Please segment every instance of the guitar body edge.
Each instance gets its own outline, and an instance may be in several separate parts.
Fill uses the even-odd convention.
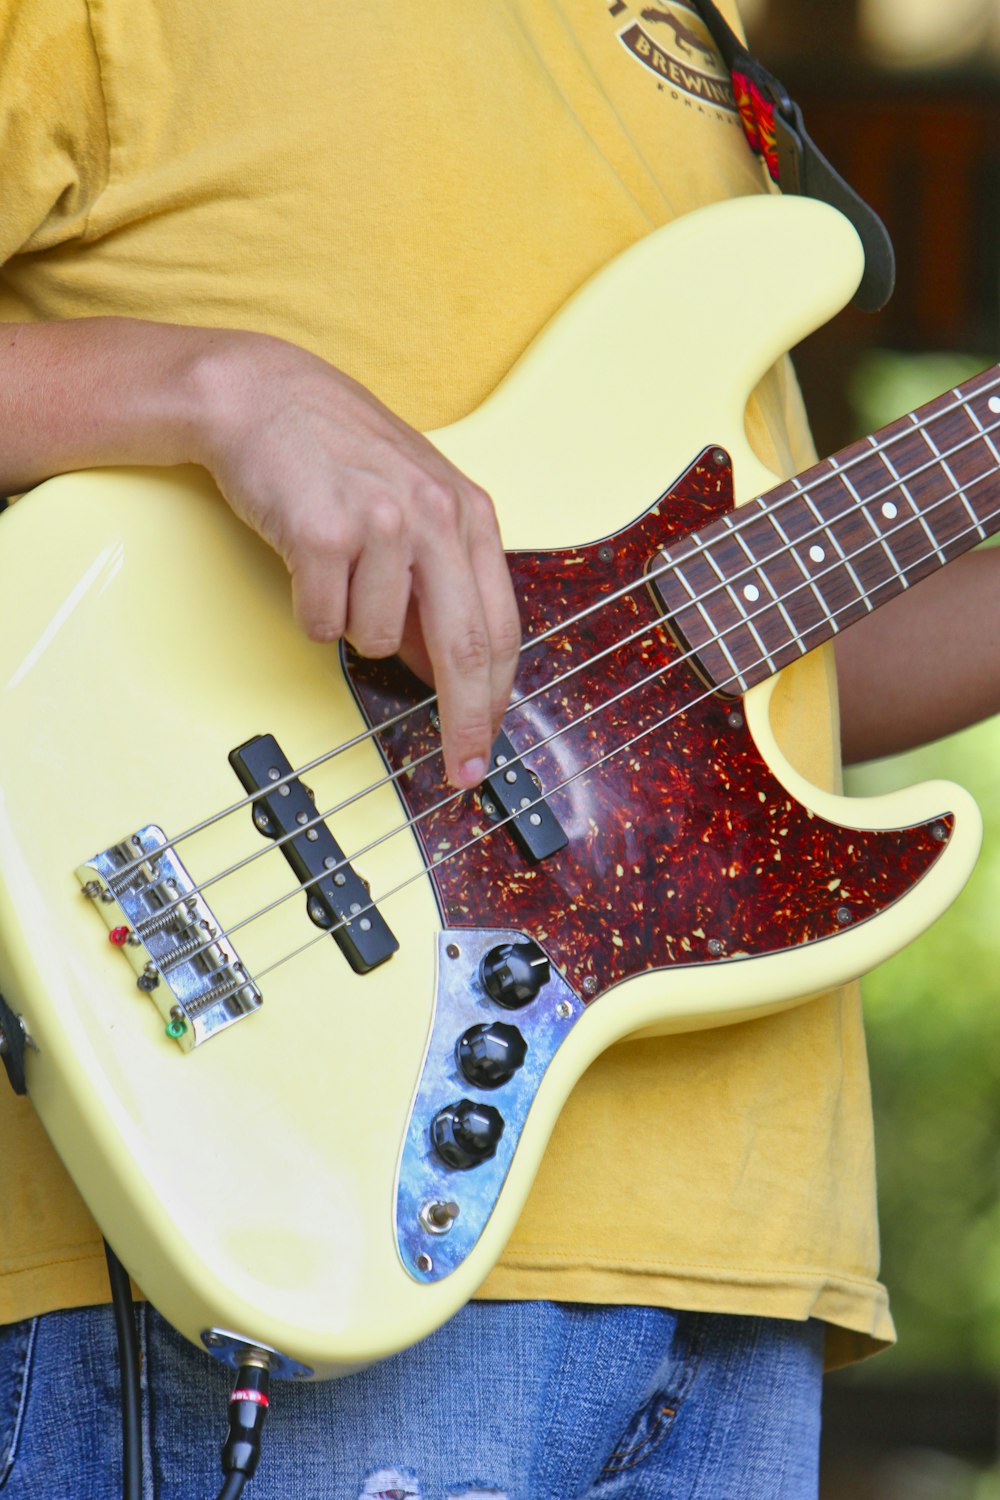
[[[278,851],[205,895],[262,987],[264,1006],[203,1047],[182,1052],[74,877],[80,863],[150,824],[172,837],[244,796],[227,756],[254,736],[273,733],[295,767],[365,729],[335,653],[303,641],[293,622],[282,564],[235,521],[201,472],[149,473],[118,471],[52,480],[4,516],[0,578],[0,987],[32,1037],[26,1064],[30,1099],[110,1243],[155,1305],[194,1345],[214,1325],[278,1349],[322,1377],[347,1373],[430,1334],[477,1290],[512,1232],[555,1120],[574,1082],[598,1053],[625,1036],[729,1023],[783,1008],[866,970],[913,937],[954,897],[972,866],[979,839],[976,807],[961,790],[936,783],[865,803],[816,791],[787,762],[770,725],[771,688],[756,689],[746,698],[747,725],[773,774],[805,808],[847,827],[893,827],[954,814],[950,843],[912,891],[855,930],[778,953],[639,973],[587,1006],[558,1048],[528,1113],[506,1181],[472,1253],[442,1281],[421,1285],[403,1266],[393,1232],[399,1157],[434,1028],[443,922],[416,840],[389,785],[336,813],[334,831],[375,893],[406,887],[383,906],[399,952],[369,973],[357,973],[314,925]],[[708,444],[731,453],[738,500],[773,484],[743,431],[746,397],[771,361],[849,298],[861,270],[856,235],[834,211],[806,201],[760,198],[711,207],[635,246],[578,294],[486,404],[433,440],[493,494],[510,549],[555,549],[609,534],[640,516]],[[190,840],[191,875],[199,880],[266,846],[246,807]],[[306,777],[321,809],[340,804],[386,776],[370,740]],[[244,915],[274,903],[272,916],[243,928]]]

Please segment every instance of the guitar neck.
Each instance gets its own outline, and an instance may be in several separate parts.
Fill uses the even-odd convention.
[[[715,687],[739,693],[762,681],[1000,529],[1000,365],[985,372],[729,514],[661,555],[665,567],[654,582],[672,621]]]

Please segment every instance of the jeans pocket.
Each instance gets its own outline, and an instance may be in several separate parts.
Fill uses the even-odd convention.
[[[4,1489],[13,1470],[22,1430],[30,1383],[32,1362],[38,1319],[34,1319],[0,1327],[0,1490]]]
[[[707,1331],[704,1318],[698,1314],[681,1312],[678,1316],[669,1356],[661,1366],[662,1376],[652,1394],[636,1412],[616,1443],[603,1468],[600,1479],[608,1480],[641,1464],[665,1439],[693,1382],[704,1347]]]

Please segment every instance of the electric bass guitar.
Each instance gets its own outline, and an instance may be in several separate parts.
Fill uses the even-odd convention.
[[[862,802],[811,787],[784,757],[768,712],[778,672],[1000,525],[1000,370],[992,370],[793,480],[779,484],[752,453],[743,428],[746,397],[773,360],[849,299],[862,269],[856,233],[835,211],[811,200],[766,197],[707,208],[636,243],[575,296],[480,409],[431,438],[496,500],[522,613],[525,641],[512,704],[482,788],[459,794],[444,780],[433,695],[396,662],[371,662],[305,641],[293,622],[283,564],[233,517],[202,470],[93,472],[51,480],[16,505],[0,524],[0,985],[7,1060],[16,1053],[30,1099],[104,1233],[146,1294],[191,1341],[233,1361],[248,1343],[271,1350],[276,1373],[309,1378],[345,1373],[427,1335],[473,1294],[512,1231],[561,1103],[593,1057],[622,1037],[727,1024],[784,1008],[868,970],[922,931],[961,889],[978,853],[979,816],[967,793],[941,782]]]

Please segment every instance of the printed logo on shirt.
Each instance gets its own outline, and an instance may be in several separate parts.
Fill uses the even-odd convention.
[[[658,78],[660,88],[708,111],[720,111],[731,116],[738,113],[730,76],[715,47],[707,27],[698,14],[682,0],[662,0],[661,4],[638,7],[633,0],[609,0],[609,14],[613,19],[622,18],[617,38],[631,55]]]

